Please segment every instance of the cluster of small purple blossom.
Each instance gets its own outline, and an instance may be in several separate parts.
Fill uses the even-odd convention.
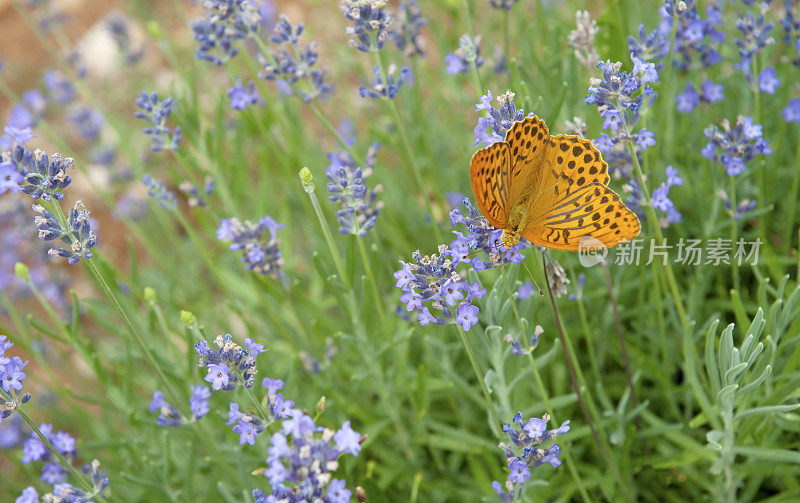
[[[197,421],[206,415],[210,409],[209,400],[211,393],[206,385],[199,384],[191,387],[191,395],[189,399],[191,418],[184,416],[179,409],[170,404],[165,400],[163,392],[159,390],[154,391],[149,407],[149,413],[159,412],[157,423],[161,426],[168,426],[175,427]]]
[[[141,180],[142,184],[146,186],[148,195],[156,200],[160,206],[166,209],[175,209],[177,204],[174,192],[168,190],[162,181],[155,178],[150,174],[148,173]]]
[[[296,29],[292,27],[285,15],[281,15],[275,25],[269,39],[276,46],[267,53],[261,52],[258,56],[259,60],[263,67],[259,77],[269,80],[274,80],[285,90],[300,97],[304,102],[308,102],[319,99],[324,99],[333,93],[334,87],[324,79],[328,71],[324,68],[315,68],[318,58],[315,41],[303,47],[299,41],[305,25],[300,22]]]
[[[621,62],[612,63],[607,61],[597,64],[603,72],[602,79],[592,77],[585,101],[591,105],[596,105],[604,121],[603,127],[610,130],[612,134],[603,133],[594,141],[594,145],[603,153],[612,177],[623,180],[623,187],[628,195],[627,202],[641,217],[646,199],[634,174],[634,154],[638,158],[643,152],[656,145],[655,133],[645,128],[634,133],[635,127],[644,109],[650,106],[655,93],[650,83],[658,83],[659,76],[657,67],[654,63],[639,59],[634,52],[630,54],[634,65],[631,72],[623,71]],[[653,207],[666,213],[666,223],[680,222],[680,214],[668,196],[669,187],[682,182],[673,168],[669,167],[667,171],[667,182],[655,190],[650,199]]]
[[[72,178],[67,174],[67,170],[73,167],[73,159],[63,157],[57,153],[50,155],[38,149],[32,152],[23,145],[34,138],[30,126],[18,127],[13,123],[5,128],[4,150],[0,153],[0,194],[7,192],[21,192],[28,195],[35,201],[40,200],[51,205],[56,209],[64,198],[63,190],[71,184]],[[47,241],[61,239],[68,247],[51,249],[49,254],[67,258],[70,264],[77,263],[81,257],[92,258],[91,248],[95,246],[97,238],[89,220],[89,213],[78,200],[65,218],[60,218],[54,213],[38,204],[33,204],[33,208],[38,214],[34,220],[40,240]]]
[[[90,501],[91,497],[103,494],[108,485],[108,478],[104,472],[99,471],[99,462],[95,461],[83,470],[91,474],[93,489],[89,492],[78,489],[67,483],[68,469],[61,463],[65,461],[71,464],[76,455],[76,440],[66,432],[60,431],[54,433],[51,424],[42,424],[23,441],[21,428],[17,426],[10,430],[15,436],[11,438],[4,438],[2,448],[9,448],[18,444],[22,439],[22,451],[21,462],[26,465],[35,462],[42,462],[41,481],[54,486],[51,496],[62,497],[53,501]],[[0,334],[0,424],[9,422],[8,418],[21,406],[27,403],[32,395],[22,391],[23,384],[27,376],[23,371],[28,362],[16,356],[6,356],[6,352],[14,345],[4,335]],[[39,502],[38,494],[33,487],[27,487],[16,501],[21,502]],[[51,449],[58,452],[60,460],[54,453]],[[46,444],[41,438],[47,439]]]
[[[345,480],[332,478],[331,473],[338,469],[338,460],[344,453],[356,456],[360,453],[363,437],[350,427],[350,421],[345,421],[339,430],[335,431],[317,426],[312,418],[299,410],[292,410],[290,417],[282,421],[280,430],[271,436],[266,468],[263,473],[269,480],[272,490],[270,496],[260,490],[252,491],[256,503],[268,503],[274,501],[300,502],[307,501],[323,501],[331,503],[349,503],[352,492],[346,488]]]
[[[272,489],[270,495],[261,490],[252,491],[254,499],[259,502],[285,501],[292,502],[319,500],[330,502],[348,502],[351,494],[343,480],[331,478],[331,473],[338,469],[338,458],[344,454],[359,455],[363,437],[352,429],[349,421],[345,421],[338,431],[318,427],[310,416],[295,407],[295,401],[286,399],[280,391],[284,386],[283,380],[266,377],[261,383],[266,392],[266,416],[243,412],[239,403],[230,402],[227,425],[233,425],[232,431],[239,434],[239,444],[255,445],[257,437],[273,424],[279,423],[279,429],[271,434],[266,468],[260,470],[269,481]],[[217,336],[212,345],[205,341],[195,343],[195,352],[199,357],[198,366],[207,369],[206,380],[214,391],[232,391],[239,387],[252,388],[255,378],[257,356],[268,351],[262,344],[246,337],[243,347],[233,342],[231,334]],[[190,399],[191,419],[185,418],[179,410],[165,402],[163,392],[155,391],[150,407],[150,413],[159,411],[158,424],[162,426],[178,426],[198,420],[208,413],[211,393],[205,384],[192,387],[192,395]]]
[[[217,239],[223,241],[233,241],[229,247],[231,251],[243,250],[242,260],[246,265],[246,269],[256,273],[276,277],[283,277],[281,267],[283,263],[283,258],[279,248],[280,241],[277,236],[277,231],[283,228],[284,224],[279,224],[272,217],[266,216],[259,219],[257,224],[247,220],[240,222],[237,218],[223,219],[216,232]]]
[[[382,191],[382,186],[376,186],[374,190],[369,190],[366,185],[366,178],[370,176],[377,159],[377,151],[380,145],[376,141],[370,148],[367,155],[364,168],[358,167],[350,154],[346,152],[328,153],[330,163],[326,169],[326,175],[329,180],[326,188],[331,194],[328,199],[333,202],[339,202],[343,207],[335,212],[339,223],[339,232],[364,237],[375,224],[383,205],[377,198],[378,194]]]
[[[715,125],[710,126],[703,132],[708,142],[702,151],[702,155],[708,159],[721,163],[726,169],[728,175],[734,176],[743,172],[746,168],[746,163],[753,159],[757,154],[768,155],[772,153],[768,141],[763,138],[762,126],[754,123],[753,118],[739,115],[733,128],[726,118],[721,123],[721,128]]]
[[[206,206],[205,196],[209,196],[213,193],[216,183],[212,177],[206,176],[203,182],[202,188],[188,181],[188,180],[181,183],[178,188],[187,196],[187,202],[190,207]]]
[[[539,418],[531,418],[525,421],[520,411],[512,417],[512,422],[503,424],[503,432],[508,438],[508,442],[502,442],[498,445],[503,451],[508,463],[509,475],[504,485],[496,481],[492,482],[492,486],[502,501],[507,502],[519,501],[525,484],[531,477],[531,470],[546,463],[550,463],[555,469],[562,463],[559,458],[561,451],[557,444],[553,443],[546,449],[542,444],[553,440],[560,434],[570,431],[570,420],[565,421],[558,429],[547,430],[547,424],[551,418],[546,414]]]
[[[217,336],[213,343],[216,349],[212,347],[205,341],[201,341],[195,344],[195,354],[199,355],[198,366],[207,369],[206,381],[211,384],[213,391],[223,390],[230,391],[239,386],[251,388],[255,381],[255,374],[257,370],[255,366],[257,356],[266,351],[263,345],[248,338],[244,341],[245,349],[233,342],[231,334]]]
[[[478,69],[483,65],[484,59],[481,55],[480,40],[480,36],[475,37],[465,34],[460,38],[458,49],[446,55],[444,61],[446,66],[445,72],[449,74],[456,74],[469,72],[473,66]]]
[[[359,93],[361,97],[367,97],[375,99],[382,98],[393,99],[405,83],[411,83],[413,80],[413,75],[410,68],[406,67],[402,67],[398,72],[397,66],[391,65],[388,69],[385,78],[381,73],[380,67],[376,65],[373,70],[374,71],[375,79],[370,87],[359,87]]]
[[[249,0],[202,0],[202,5],[205,11],[205,17],[192,21],[192,28],[195,40],[199,43],[196,53],[198,59],[208,61],[216,65],[222,65],[236,56],[239,51],[239,43],[252,35],[259,29],[261,21],[261,13],[256,7],[256,3]]]
[[[459,265],[467,264],[476,271],[520,262],[525,258],[520,251],[526,246],[522,242],[511,248],[506,248],[501,242],[502,231],[490,225],[465,198],[466,216],[459,208],[450,212],[451,226],[465,224],[468,233],[453,231],[457,238],[448,245],[439,245],[438,254],[423,257],[419,251],[412,253],[413,263],[401,261],[402,268],[394,273],[397,287],[401,289],[400,301],[405,303],[407,312],[417,311],[417,321],[423,326],[430,324],[445,325],[456,323],[467,331],[478,322],[479,308],[471,303],[482,298],[486,292],[479,281],[471,283],[465,278],[465,271],[457,271]],[[477,255],[470,258],[472,252],[484,254],[487,258]]]
[[[28,402],[31,397],[29,393],[23,393],[22,388],[26,375],[23,371],[28,362],[23,360],[17,356],[9,357],[4,353],[14,345],[8,340],[6,335],[0,334],[0,423],[12,414],[19,406]]]
[[[516,107],[513,101],[515,94],[509,91],[497,97],[497,100],[500,106],[496,108],[492,105],[493,96],[491,90],[487,90],[487,94],[480,97],[480,103],[475,105],[475,111],[486,111],[485,115],[479,118],[474,129],[475,141],[471,144],[474,146],[482,143],[487,146],[504,139],[507,132],[515,122],[521,121],[525,118],[525,114],[523,110]],[[533,116],[531,112],[528,116]]]
[[[134,117],[146,120],[151,125],[141,131],[150,137],[152,141],[151,150],[155,151],[168,150],[177,151],[182,137],[182,131],[180,126],[177,126],[173,129],[169,128],[166,123],[172,112],[173,106],[173,99],[170,97],[160,100],[156,92],[149,93],[142,91],[140,96],[135,101],[136,105],[141,109],[134,113]]]
[[[100,464],[98,460],[93,460],[90,464],[84,465],[83,472],[90,474],[92,490],[82,490],[66,482],[68,471],[43,443],[35,431],[24,441],[22,449],[22,463],[43,462],[41,481],[54,486],[51,493],[42,495],[43,501],[63,501],[86,502],[92,501],[96,497],[103,497],[109,484],[109,479],[105,472],[100,470]],[[52,446],[68,463],[72,463],[76,455],[76,440],[66,432],[59,431],[52,435],[52,426],[48,424],[40,424],[38,433],[45,437]],[[26,487],[16,502],[21,503],[39,503],[39,495],[33,486]]]

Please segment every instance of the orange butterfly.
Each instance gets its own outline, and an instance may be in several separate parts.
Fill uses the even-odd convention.
[[[504,141],[497,142],[475,153],[471,159],[470,174],[473,191],[481,212],[493,226],[504,230],[501,238],[505,247],[514,247],[522,236],[535,244],[556,249],[576,251],[588,241],[610,247],[632,239],[639,234],[640,224],[637,217],[608,186],[607,165],[591,142],[576,135],[550,136],[548,128],[542,120],[534,116],[517,122],[508,130]]]

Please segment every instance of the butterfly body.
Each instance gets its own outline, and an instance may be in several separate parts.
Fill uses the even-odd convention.
[[[497,142],[475,153],[471,161],[470,176],[475,198],[482,213],[493,226],[504,230],[501,239],[505,247],[514,247],[523,237],[534,243],[551,248],[576,251],[584,240],[590,238],[609,247],[631,239],[639,233],[640,225],[637,216],[621,202],[619,196],[607,186],[609,181],[607,165],[591,142],[574,135],[562,135],[550,136],[546,124],[534,115],[516,123],[508,131],[504,141]]]

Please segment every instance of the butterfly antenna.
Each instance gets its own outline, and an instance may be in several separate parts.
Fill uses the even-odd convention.
[[[520,263],[521,263],[528,273],[528,274],[536,287],[541,297],[544,297],[544,294],[538,283],[532,273],[523,259]],[[501,246],[496,243],[495,244],[495,250],[499,252],[499,247]]]
[[[534,277],[532,273],[525,262],[524,263],[524,259],[521,263],[528,273],[533,282],[537,289],[541,297],[544,297],[544,294],[542,290],[539,286],[538,283]]]

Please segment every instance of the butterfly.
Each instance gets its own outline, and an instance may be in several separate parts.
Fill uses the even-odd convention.
[[[575,251],[589,243],[611,247],[632,239],[640,233],[640,224],[638,218],[607,185],[609,181],[608,166],[591,142],[576,135],[550,135],[546,124],[535,115],[513,124],[504,139],[474,153],[470,165],[470,179],[478,206],[485,218],[495,227],[503,230],[501,241],[505,247],[511,248],[524,238],[536,244],[555,249]]]

